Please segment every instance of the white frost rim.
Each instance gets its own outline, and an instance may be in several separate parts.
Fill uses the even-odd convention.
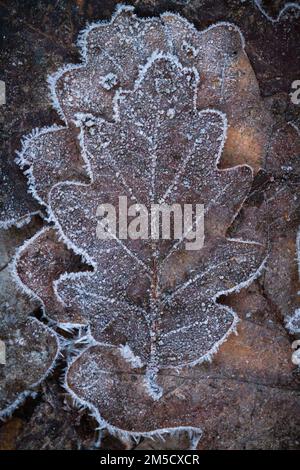
[[[263,15],[264,16],[272,23],[279,23],[281,20],[284,14],[288,12],[290,10],[300,10],[300,6],[299,4],[294,2],[290,2],[286,3],[275,18],[270,16],[266,11],[262,5],[262,4],[261,0],[254,0],[254,2],[256,6]]]

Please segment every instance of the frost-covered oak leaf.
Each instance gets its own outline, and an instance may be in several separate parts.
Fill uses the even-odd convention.
[[[252,171],[246,165],[220,171],[217,167],[226,135],[226,121],[224,115],[214,110],[197,111],[196,104],[198,74],[196,70],[183,67],[175,56],[160,54],[154,54],[144,68],[132,91],[120,94],[115,104],[116,115],[113,123],[95,117],[91,128],[80,120],[81,144],[89,159],[91,184],[61,183],[53,187],[50,196],[51,213],[65,241],[80,252],[94,266],[94,273],[64,275],[56,285],[56,291],[61,301],[73,311],[79,311],[89,326],[94,341],[111,345],[104,347],[110,366],[121,345],[124,356],[136,366],[143,367],[144,394],[148,389],[149,400],[158,400],[163,392],[155,380],[159,369],[180,367],[208,360],[235,327],[236,319],[235,313],[215,301],[220,295],[241,287],[257,275],[263,256],[262,246],[254,243],[227,239],[226,232],[251,187]],[[205,244],[199,252],[185,250],[183,240],[168,241],[122,240],[115,238],[103,241],[96,237],[97,218],[96,213],[99,203],[109,203],[117,206],[119,194],[127,196],[129,201],[137,201],[149,207],[151,203],[202,203],[205,209]],[[96,365],[106,370],[104,354],[95,354],[91,347],[73,364],[67,378],[73,391],[80,389],[79,397],[85,401],[93,402],[93,397],[85,395],[85,390],[90,394],[91,388],[81,387],[74,378],[82,374],[89,374],[92,383]],[[127,372],[118,366],[112,373],[116,384]],[[95,393],[101,395],[106,391],[100,387]]]
[[[141,20],[134,16],[131,7],[118,10],[111,23],[92,26],[83,34],[80,42],[84,59],[82,65],[68,67],[50,79],[55,106],[66,121],[67,127],[41,129],[25,141],[18,160],[28,176],[30,189],[39,202],[47,206],[50,218],[64,243],[91,264],[93,272],[67,274],[72,263],[53,232],[42,231],[19,252],[17,270],[20,280],[43,301],[48,314],[61,324],[87,325],[89,345],[86,351],[70,365],[66,378],[66,388],[78,400],[93,409],[100,422],[102,416],[116,427],[138,432],[161,428],[199,425],[191,405],[184,417],[175,413],[177,396],[161,378],[162,372],[209,360],[235,329],[237,317],[232,310],[217,303],[218,297],[246,285],[259,274],[264,254],[260,244],[226,238],[226,233],[249,191],[252,183],[252,170],[246,165],[221,170],[218,166],[221,155],[231,154],[231,162],[250,161],[244,150],[255,143],[255,165],[261,159],[268,130],[268,116],[262,111],[256,79],[244,51],[241,33],[231,25],[222,23],[200,33],[179,16],[166,14],[156,19]],[[172,203],[205,204],[205,243],[200,251],[186,252],[183,241],[119,240],[101,241],[96,236],[98,204],[108,202],[117,206],[119,195],[127,196],[129,204]],[[153,412],[153,419],[144,426],[134,424],[134,403],[143,404],[142,416]],[[230,126],[228,134],[225,115],[207,106],[228,112]],[[115,396],[118,395],[122,413],[115,414]],[[126,403],[126,390],[138,399]],[[168,401],[172,409],[165,413]],[[248,136],[244,147],[242,136]],[[62,255],[66,263],[58,262]]]

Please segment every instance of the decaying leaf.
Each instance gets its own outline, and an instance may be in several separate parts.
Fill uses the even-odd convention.
[[[38,307],[37,303],[26,296],[17,288],[11,263],[6,262],[0,272],[1,291],[0,300],[1,325],[0,338],[5,348],[5,360],[0,365],[0,417],[10,415],[15,408],[30,394],[49,372],[57,359],[59,346],[56,333],[32,316],[32,312]],[[28,236],[28,230],[22,230],[26,233],[19,233],[18,237],[20,243],[24,242],[24,238]],[[10,260],[11,253],[2,253],[1,254],[1,264],[6,261],[6,254]],[[13,239],[12,230],[7,232],[7,237]],[[17,250],[14,245],[13,251]]]
[[[37,202],[23,197],[27,193],[26,182],[23,175],[23,180],[15,169],[13,172],[10,167],[1,160],[0,161],[0,177],[1,181],[0,194],[0,228],[8,229],[10,227],[14,225],[18,227],[28,224],[32,216],[39,213],[39,208]]]
[[[257,181],[248,200],[244,205],[242,210],[236,221],[240,236],[247,238],[252,234],[254,229],[258,242],[262,236],[267,237],[269,246],[268,267],[264,275],[264,286],[265,294],[270,300],[282,319],[293,316],[294,311],[299,308],[299,297],[298,293],[300,282],[298,262],[299,252],[299,246],[297,246],[297,235],[299,231],[299,205],[300,171],[299,159],[300,145],[300,136],[298,128],[290,123],[274,129],[265,161],[263,172],[257,176]]]

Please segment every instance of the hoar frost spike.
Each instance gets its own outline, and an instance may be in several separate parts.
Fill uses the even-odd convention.
[[[26,173],[32,195],[48,210],[48,219],[55,227],[43,230],[21,249],[16,260],[15,271],[18,282],[37,295],[44,306],[46,314],[51,317],[51,295],[54,300],[54,320],[59,327],[86,326],[88,343],[84,351],[69,364],[65,376],[65,386],[76,402],[90,408],[100,423],[112,431],[136,436],[185,429],[200,432],[195,404],[172,382],[178,371],[210,360],[235,329],[238,319],[234,311],[216,301],[220,296],[247,286],[259,275],[264,265],[264,246],[250,240],[230,239],[225,235],[251,188],[253,170],[243,162],[257,166],[264,153],[270,129],[270,118],[262,105],[256,80],[244,50],[244,42],[239,30],[231,24],[221,23],[199,32],[183,18],[166,12],[160,18],[140,19],[135,16],[132,8],[121,6],[110,22],[91,25],[79,37],[83,64],[66,66],[49,79],[54,105],[66,125],[38,130],[25,140],[17,160]],[[96,211],[99,203],[110,203],[116,206],[119,195],[126,195],[129,201],[144,204],[158,203],[203,204],[205,211],[205,240],[203,248],[197,252],[186,251],[182,240],[166,241],[112,239],[104,242],[96,237]],[[51,251],[58,244],[68,247],[91,266],[91,270],[74,273],[66,255],[66,273],[56,266],[58,258],[39,248],[45,240]],[[46,271],[47,256],[52,260],[50,272],[44,276],[44,289],[38,285],[43,271],[37,264],[38,254]],[[220,158],[230,154],[237,166],[219,169]],[[257,159],[254,163],[248,149],[253,143]],[[186,410],[182,415],[176,411],[183,401]],[[251,104],[251,119],[247,110]]]

